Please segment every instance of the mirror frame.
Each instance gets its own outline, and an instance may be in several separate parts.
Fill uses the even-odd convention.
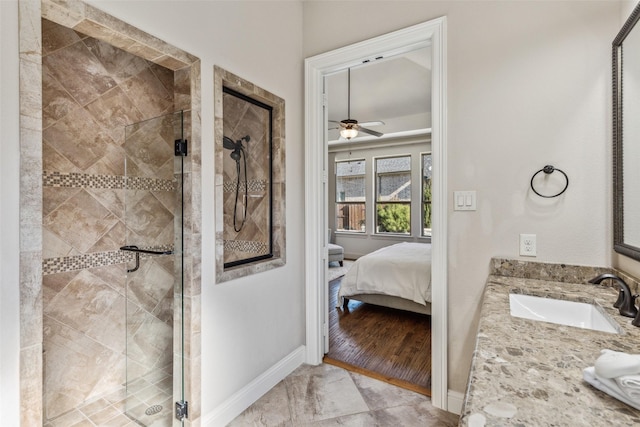
[[[623,86],[622,77],[623,55],[623,42],[633,29],[640,18],[640,2],[634,9],[612,43],[612,72],[613,106],[612,110],[613,114],[613,218],[614,249],[616,252],[640,261],[640,248],[626,243],[624,239],[624,200],[623,157],[623,113],[622,94]]]

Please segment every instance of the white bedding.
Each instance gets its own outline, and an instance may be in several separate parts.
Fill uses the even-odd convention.
[[[353,265],[343,279],[338,296],[340,306],[345,297],[360,294],[381,294],[395,296],[410,300],[422,305],[431,302],[431,244],[404,242],[379,249],[358,259]]]

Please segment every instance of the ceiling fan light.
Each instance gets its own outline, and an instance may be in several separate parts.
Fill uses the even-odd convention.
[[[358,133],[357,129],[350,127],[346,128],[344,128],[340,130],[340,135],[344,138],[348,140],[357,136],[359,134]]]

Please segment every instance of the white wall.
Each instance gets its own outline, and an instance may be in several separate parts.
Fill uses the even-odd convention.
[[[620,4],[612,2],[506,2],[500,1],[414,2],[333,2],[311,1],[304,4],[304,55],[310,56],[444,15],[447,19],[448,63],[448,177],[449,201],[455,190],[477,190],[479,208],[474,212],[454,212],[449,206],[449,388],[464,393],[475,338],[479,307],[491,256],[518,258],[518,233],[537,234],[537,261],[603,266],[611,265],[611,143],[610,46],[619,26]],[[531,176],[546,164],[554,165],[568,173],[571,183],[563,197],[547,200],[531,194],[528,186]],[[352,25],[352,16],[364,16],[376,25]]]
[[[5,424],[9,425],[19,425],[19,262],[19,143],[18,51],[18,10],[16,1],[0,1],[0,146],[2,150],[0,157],[0,234],[2,242],[0,246],[0,326],[0,401],[0,413]]]

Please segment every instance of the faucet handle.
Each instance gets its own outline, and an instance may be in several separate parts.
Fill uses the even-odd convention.
[[[631,324],[637,327],[640,327],[640,312],[639,310]],[[632,296],[632,304],[635,308],[635,302],[636,298],[640,296],[639,294],[637,294]]]
[[[618,290],[620,291],[619,292],[618,297],[616,301],[613,305],[614,308],[619,308],[623,305],[625,297],[625,294],[622,288]],[[634,300],[635,302],[635,298],[639,296],[640,295],[634,295],[632,298],[632,304]]]

